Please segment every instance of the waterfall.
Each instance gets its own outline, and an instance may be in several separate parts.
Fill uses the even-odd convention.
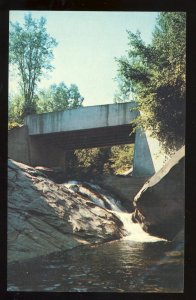
[[[69,188],[70,191],[74,192],[78,192],[89,198],[92,202],[101,207],[107,210],[113,214],[119,219],[120,219],[127,233],[128,234],[121,239],[128,240],[138,242],[154,242],[161,241],[165,240],[151,235],[144,231],[139,223],[134,223],[132,220],[132,213],[125,212],[120,202],[107,193],[107,192],[97,185],[90,183],[75,181],[70,181],[64,185]]]
[[[139,242],[153,242],[162,241],[165,240],[154,236],[152,236],[143,230],[139,223],[134,223],[132,220],[132,215],[131,213],[119,212],[113,212],[122,222],[127,232],[127,236],[123,237],[124,240],[127,240]]]

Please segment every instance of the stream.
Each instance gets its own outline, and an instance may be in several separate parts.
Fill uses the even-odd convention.
[[[8,266],[8,291],[34,291],[57,292],[168,292],[183,292],[183,243],[171,242],[150,235],[144,231],[138,223],[133,223],[130,213],[126,212],[121,205],[121,203],[103,190],[99,186],[88,183],[84,185],[79,182],[72,181],[65,184],[72,191],[76,190],[85,195],[94,203],[110,211],[118,217],[123,223],[126,234],[122,239],[113,241],[98,245],[84,245],[65,252],[57,253],[53,253],[49,255],[33,259],[20,263],[13,263]],[[92,192],[93,189],[96,193]]]

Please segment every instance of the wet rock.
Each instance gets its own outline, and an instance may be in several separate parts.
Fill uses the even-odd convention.
[[[178,233],[184,229],[184,220],[185,182],[184,176],[185,162],[185,149],[183,146],[166,164],[163,168],[148,180],[138,194],[135,196],[134,201],[135,210],[133,216],[133,221],[141,223],[143,227],[143,229],[151,234],[171,240],[177,238],[175,239],[183,238],[183,234]]]
[[[136,194],[137,194],[149,177],[143,177],[141,178],[128,176],[110,175],[103,175],[96,179],[97,183],[104,188],[105,188],[110,191],[110,194],[115,196],[115,197],[120,199],[121,205],[129,212],[133,212],[134,210],[133,201]]]
[[[18,261],[58,251],[67,250],[82,244],[95,243],[99,243],[120,238],[123,234],[122,223],[111,213],[93,203],[89,205],[89,198],[83,196],[77,193],[77,188],[75,191],[71,190],[63,184],[58,184],[48,179],[42,171],[14,161],[9,159],[8,164],[8,262]]]

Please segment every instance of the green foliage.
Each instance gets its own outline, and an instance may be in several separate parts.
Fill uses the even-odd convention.
[[[23,105],[23,117],[29,114],[35,113],[36,109],[36,105],[34,99],[36,89],[37,85],[44,73],[44,71],[51,71],[53,67],[52,67],[50,63],[53,57],[53,49],[57,44],[56,40],[49,35],[46,31],[46,19],[42,17],[37,20],[32,18],[31,14],[29,14],[24,16],[24,24],[22,27],[18,22],[14,23],[10,23],[11,27],[9,39],[9,55],[10,63],[17,67],[19,79],[19,83],[24,100]]]
[[[37,107],[37,112],[39,113],[52,112],[64,110],[74,108],[81,106],[84,99],[80,94],[78,88],[75,84],[71,84],[68,88],[63,81],[59,85],[55,84],[51,85],[48,89],[43,90],[38,94]]]
[[[27,108],[32,112],[30,113],[36,113],[37,107],[36,103],[37,101],[37,96],[35,95],[31,103],[28,107],[25,107],[25,103],[24,98],[21,94],[16,94],[12,96],[9,96],[8,111],[8,129],[14,128],[15,127],[24,125],[24,109]]]
[[[79,149],[72,152],[69,156],[67,160],[69,163],[69,167],[67,171],[70,176],[74,178],[98,176],[98,175],[109,172],[108,166],[110,151],[111,153],[110,148],[107,147],[103,148],[97,148]]]
[[[68,165],[67,172],[71,178],[86,178],[84,177],[90,178],[94,176],[98,176],[104,174],[119,174],[123,173],[127,171],[131,168],[133,156],[133,145],[123,145],[119,146],[107,147],[98,148],[80,149],[73,151],[71,151],[66,155],[67,159],[66,165]]]
[[[110,155],[111,168],[114,174],[121,174],[129,170],[131,167],[133,159],[134,151],[134,145],[132,144],[130,145],[125,145],[115,146],[111,147],[111,157]]]
[[[8,130],[18,127],[21,127],[22,125],[23,124],[14,121],[10,121],[9,123],[8,121]]]
[[[142,128],[151,130],[152,134],[161,141],[166,150],[177,148],[184,143],[185,113],[185,103],[186,81],[185,75],[186,63],[186,14],[183,12],[161,12],[157,20],[157,25],[154,31],[151,45],[146,45],[141,38],[139,31],[135,34],[128,32],[129,44],[129,49],[127,57],[121,57],[118,61],[119,66],[118,75],[118,79],[120,83],[120,92],[126,98],[131,92],[134,96],[134,100],[138,103],[138,108],[142,114],[134,121],[135,125]]]
[[[19,126],[23,125],[23,108],[24,98],[19,95],[17,95],[13,97],[10,99],[9,97],[8,108],[8,129],[10,129]]]

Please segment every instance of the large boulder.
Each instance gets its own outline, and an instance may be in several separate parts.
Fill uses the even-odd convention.
[[[76,191],[70,189],[64,184],[57,184],[49,179],[39,170],[17,162],[10,160],[8,162],[8,262],[19,261],[42,255],[48,254],[52,252],[67,250],[83,244],[99,243],[120,238],[123,234],[122,223],[117,217],[105,209],[100,207],[94,203],[86,196],[81,195]]]
[[[141,223],[143,229],[153,235],[165,238],[171,240],[178,236],[179,239],[179,232],[181,232],[180,236],[183,240],[184,219],[185,209],[184,205],[185,199],[185,147],[182,147],[166,164],[161,170],[154,175],[145,183],[143,187],[135,197],[134,202],[135,210],[133,216],[133,221]]]

